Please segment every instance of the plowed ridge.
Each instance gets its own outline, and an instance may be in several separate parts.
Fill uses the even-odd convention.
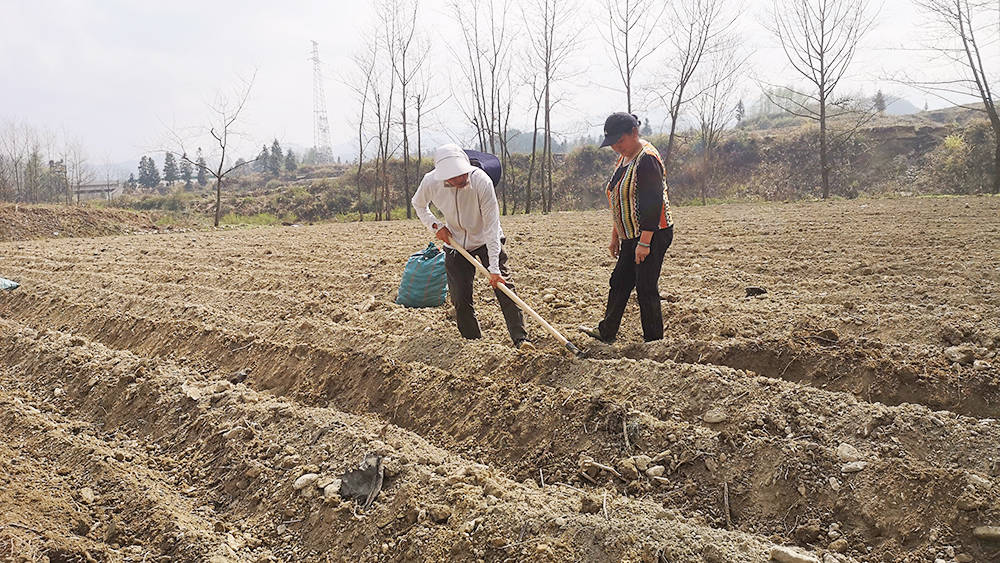
[[[147,498],[126,517],[163,523],[128,532],[150,553],[181,556],[181,548],[163,539],[185,527],[207,531],[192,552],[207,557],[291,556],[419,559],[419,555],[607,560],[666,557],[670,561],[764,560],[772,543],[797,544],[821,557],[890,562],[968,556],[987,561],[1000,547],[972,534],[975,527],[1000,525],[1000,478],[997,363],[1000,274],[1000,200],[991,197],[684,209],[660,282],[669,336],[661,343],[642,344],[632,303],[618,344],[590,346],[591,359],[569,359],[533,326],[538,351],[520,355],[509,346],[491,290],[476,290],[484,341],[460,340],[446,308],[410,310],[391,303],[403,260],[426,236],[417,223],[368,224],[3,244],[3,275],[22,282],[22,289],[0,298],[5,333],[18,335],[0,347],[6,401],[46,405],[50,388],[60,384],[68,394],[56,404],[55,423],[122,427],[121,441],[167,440],[173,465],[140,477],[140,482],[161,483],[166,497]],[[418,552],[391,538],[413,534],[327,514],[290,490],[290,483],[313,464],[333,475],[359,463],[369,442],[387,443],[386,431],[398,436],[392,456],[407,448],[433,453],[403,455],[417,475],[452,475],[430,459],[454,459],[455,468],[487,466],[490,479],[521,491],[507,505],[476,505],[495,516],[496,536],[438,529],[416,515],[410,523],[437,551]],[[504,219],[518,291],[580,345],[574,325],[595,321],[601,313],[609,269],[600,212]],[[273,467],[274,488],[244,494],[248,469],[263,452],[207,437],[244,427],[263,445],[289,443],[300,459]],[[423,479],[390,481],[381,510],[415,511],[456,502]],[[157,394],[135,381],[115,381],[123,357],[156,372]],[[183,490],[194,486],[216,512],[179,523],[171,510],[187,511]],[[606,537],[586,507],[597,497],[604,527],[618,518],[634,539]],[[185,385],[221,387],[205,411],[179,389]],[[124,548],[94,532],[70,548],[112,551]],[[118,395],[108,399],[72,388],[84,382],[112,387]],[[450,533],[464,533],[468,545],[449,553]],[[11,433],[32,422],[31,416],[4,420]],[[663,520],[702,537],[691,545]],[[744,297],[748,284],[768,289],[763,297]],[[73,339],[91,353],[81,369]],[[558,530],[524,524],[559,518]],[[143,450],[102,439],[99,446]],[[234,518],[251,530],[228,531]],[[951,346],[969,356],[954,363]],[[175,483],[179,466],[186,466],[184,483]],[[125,488],[115,493],[133,499],[139,492]],[[73,384],[51,380],[61,371]]]

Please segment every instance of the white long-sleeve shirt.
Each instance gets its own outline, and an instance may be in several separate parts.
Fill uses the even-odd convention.
[[[431,232],[436,232],[434,225],[438,227],[447,226],[455,241],[470,251],[486,246],[489,258],[488,271],[499,275],[499,257],[503,233],[499,219],[499,208],[491,178],[482,170],[477,168],[470,174],[468,187],[454,188],[434,178],[433,172],[426,173],[411,201],[419,219]],[[429,209],[432,202],[442,214],[444,219],[443,225]]]

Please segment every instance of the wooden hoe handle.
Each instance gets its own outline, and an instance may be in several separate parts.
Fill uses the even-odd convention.
[[[566,347],[574,355],[582,357],[582,352],[574,345],[570,342],[510,289],[506,284],[501,283],[497,287],[509,297],[510,297],[519,308],[530,316],[537,322],[550,334]],[[454,242],[453,238],[449,237],[449,245],[461,254],[479,271],[488,278],[490,273],[482,263],[471,255],[460,245]]]

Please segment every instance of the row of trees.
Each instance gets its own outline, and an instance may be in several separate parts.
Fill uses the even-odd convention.
[[[168,187],[179,181],[183,181],[185,189],[190,190],[194,187],[192,180],[196,180],[199,186],[205,186],[207,182],[207,165],[202,153],[200,146],[197,150],[196,160],[192,161],[184,152],[178,157],[172,152],[165,153],[162,176],[153,158],[145,155],[141,157],[138,167],[138,177],[134,174],[130,174],[127,184],[128,187],[134,189],[138,187],[149,189],[157,188],[164,184]]]
[[[433,76],[427,64],[429,45],[419,24],[417,0],[380,0],[370,42],[355,55],[355,71],[346,78],[358,100],[356,189],[359,202],[367,193],[374,202],[376,218],[385,219],[393,205],[408,206],[413,183],[419,179],[422,126],[446,98],[462,111],[477,148],[499,155],[505,168],[505,181],[498,191],[502,212],[531,211],[537,201],[544,213],[552,210],[555,166],[553,114],[569,97],[560,86],[572,77],[580,27],[571,15],[578,5],[567,0],[456,0],[449,5],[450,25],[460,41],[448,47],[455,72],[448,76]],[[728,130],[743,120],[746,114],[738,88],[749,80],[748,55],[735,25],[740,10],[729,0],[693,0],[662,3],[654,0],[602,0],[602,27],[607,51],[620,79],[620,103],[630,111],[658,104],[669,114],[669,130],[661,152],[669,167],[682,123],[694,126],[682,133],[699,147],[703,199],[713,179],[715,153]],[[818,195],[831,196],[835,155],[886,106],[884,94],[869,98],[845,93],[842,82],[851,69],[862,41],[872,30],[877,13],[870,0],[773,0],[765,23],[799,80],[794,88],[756,80],[770,107],[817,125]],[[941,29],[932,48],[962,75],[932,82],[906,76],[896,78],[897,82],[943,96],[972,96],[983,102],[966,106],[984,112],[992,125],[997,145],[992,191],[1000,193],[1000,125],[984,58],[979,46],[1000,40],[1000,32],[987,4],[970,0],[915,0]],[[514,158],[510,120],[514,112],[531,116],[531,146],[526,159]],[[394,157],[403,161],[402,180],[394,190],[387,168]],[[428,86],[450,82],[451,92]],[[411,158],[411,137],[417,138],[415,158]]]
[[[61,141],[51,132],[34,128],[26,124],[10,122],[0,125],[0,200],[31,203],[64,201],[69,204],[73,201],[74,195],[80,187],[98,180],[106,180],[110,183],[110,178],[99,178],[98,172],[91,164],[83,145],[79,140],[71,139]]]
[[[284,153],[278,140],[274,139],[270,149],[264,144],[256,160],[254,170],[260,174],[272,177],[278,177],[283,172],[294,173],[298,167],[298,161],[294,153],[290,148]]]

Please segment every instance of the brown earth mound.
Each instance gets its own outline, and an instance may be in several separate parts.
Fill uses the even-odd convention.
[[[147,215],[139,212],[125,210],[70,206],[48,205],[29,205],[0,203],[0,242],[4,242],[45,238],[76,237],[86,237],[125,234],[153,231],[157,228]]]
[[[1000,526],[1000,371],[1000,296],[1000,198],[982,197],[679,209],[676,243],[668,254],[661,283],[668,334],[664,342],[641,343],[636,305],[630,304],[618,343],[611,346],[588,343],[572,329],[601,315],[611,261],[606,255],[607,216],[597,212],[504,219],[519,294],[591,354],[587,359],[568,358],[538,327],[530,327],[538,350],[520,354],[509,345],[492,292],[484,284],[476,293],[485,339],[473,342],[459,338],[448,307],[408,310],[392,303],[405,257],[427,240],[415,221],[4,244],[5,268],[24,285],[0,301],[0,429],[8,439],[0,447],[0,554],[55,560],[357,560],[767,561],[778,546],[800,549],[797,561],[994,561],[1000,558],[995,526]],[[382,458],[381,486],[367,510],[335,483],[370,455]],[[767,291],[747,298],[750,285]]]

